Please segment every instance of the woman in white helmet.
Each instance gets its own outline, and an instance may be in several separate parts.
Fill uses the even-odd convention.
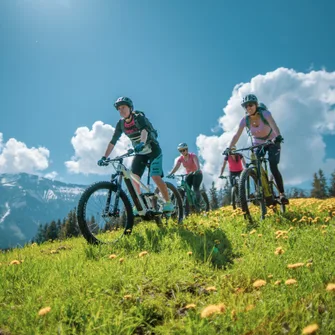
[[[281,145],[283,138],[277,125],[270,111],[268,111],[265,105],[258,102],[258,98],[253,94],[248,94],[242,99],[241,106],[245,109],[246,115],[241,120],[237,131],[233,137],[229,146],[225,151],[224,154],[229,154],[232,148],[238,141],[245,127],[249,135],[251,136],[253,145],[261,144],[270,140],[272,143],[263,150],[263,155],[267,150],[268,154],[269,162],[271,172],[274,178],[280,193],[280,199],[283,204],[288,204],[289,202],[284,191],[284,184],[282,176],[278,168],[278,165],[280,161]]]
[[[178,145],[177,149],[181,154],[172,170],[169,174],[169,176],[173,175],[180,167],[182,163],[188,175],[185,180],[189,186],[193,189],[196,195],[196,199],[199,204],[200,198],[201,200],[200,187],[201,183],[203,179],[203,177],[198,158],[196,154],[188,151],[188,145],[183,142]]]

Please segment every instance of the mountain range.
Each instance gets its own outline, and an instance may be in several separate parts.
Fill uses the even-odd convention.
[[[77,204],[82,193],[87,186],[83,185],[69,184],[25,173],[18,174],[0,174],[0,249],[4,249],[23,245],[31,240],[36,234],[40,224],[50,223],[52,220],[63,219]]]

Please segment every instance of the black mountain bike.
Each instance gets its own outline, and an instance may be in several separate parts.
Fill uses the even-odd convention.
[[[266,143],[252,146],[234,151],[235,152],[251,150],[251,163],[248,164],[246,169],[241,173],[239,187],[239,196],[242,210],[245,214],[245,216],[252,225],[258,216],[260,210],[260,218],[264,219],[267,212],[267,206],[273,206],[274,211],[277,211],[277,205],[279,205],[281,214],[285,212],[285,204],[282,204],[280,200],[280,194],[277,186],[273,179],[273,176],[268,177],[268,160],[264,155],[256,154],[256,148],[260,154],[264,148],[273,143],[274,142],[268,141]]]
[[[178,175],[172,175],[168,178],[180,178],[181,181],[179,186],[177,188],[183,200],[183,205],[185,217],[192,213],[199,213],[203,211],[207,212],[210,210],[210,206],[208,197],[205,191],[200,191],[201,196],[200,203],[198,204],[194,190],[189,186],[185,180],[188,174],[182,174]]]
[[[106,165],[112,164],[116,172],[111,175],[111,181],[102,181],[93,184],[86,189],[80,198],[77,211],[77,217],[79,226],[82,233],[87,242],[91,244],[108,243],[113,243],[123,236],[131,233],[134,225],[134,217],[132,205],[127,194],[122,188],[122,182],[124,181],[130,196],[138,212],[137,216],[146,221],[154,220],[158,224],[162,224],[164,219],[171,218],[179,223],[183,220],[183,205],[182,200],[178,191],[174,185],[170,183],[166,183],[171,200],[175,206],[175,210],[171,213],[163,213],[162,209],[165,202],[158,188],[151,192],[150,181],[150,174],[148,172],[147,185],[137,180],[133,173],[123,165],[123,158],[134,156],[134,149],[129,149],[127,153],[118,157],[106,160]],[[138,183],[146,192],[139,194],[133,184]],[[150,164],[148,164],[149,172],[150,172]]]

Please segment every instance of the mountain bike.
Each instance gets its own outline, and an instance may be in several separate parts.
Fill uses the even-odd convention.
[[[123,235],[128,235],[132,232],[134,224],[134,218],[133,209],[127,193],[123,190],[122,185],[124,180],[129,195],[133,202],[138,212],[138,217],[145,221],[155,220],[160,226],[165,218],[166,222],[170,217],[180,224],[183,218],[183,203],[180,194],[174,185],[166,181],[166,183],[171,200],[175,206],[174,212],[164,213],[162,210],[165,200],[157,187],[152,193],[150,182],[150,164],[147,165],[148,169],[147,186],[137,179],[134,175],[123,163],[124,158],[130,157],[135,155],[133,149],[129,149],[127,153],[112,159],[107,159],[105,166],[112,164],[116,172],[111,175],[111,181],[102,181],[93,184],[86,189],[79,200],[77,212],[77,217],[79,226],[82,233],[89,244],[114,243],[120,239]],[[138,183],[145,192],[139,194],[133,184]]]
[[[273,144],[272,140],[265,143],[244,148],[233,151],[235,152],[246,151],[251,151],[251,163],[247,164],[247,168],[241,173],[239,185],[239,197],[242,209],[250,223],[253,225],[254,221],[253,215],[257,217],[260,209],[260,218],[264,219],[267,212],[267,206],[272,206],[273,210],[277,212],[277,205],[279,205],[281,213],[284,213],[286,209],[285,204],[281,203],[280,198],[280,193],[272,175],[268,177],[268,159],[261,153],[268,145]],[[256,149],[259,149],[258,154],[256,153]]]
[[[201,196],[200,203],[198,204],[194,190],[187,184],[186,180],[187,174],[181,174],[177,175],[172,175],[166,178],[180,178],[180,184],[177,188],[180,194],[183,201],[183,205],[185,217],[192,213],[199,213],[203,211],[208,212],[210,209],[209,200],[207,195],[205,191],[200,191]]]
[[[235,175],[232,175],[231,194],[231,204],[234,210],[238,207],[241,207],[239,195],[239,176]],[[223,179],[227,179],[228,181],[228,177],[226,176],[222,176],[219,178]]]

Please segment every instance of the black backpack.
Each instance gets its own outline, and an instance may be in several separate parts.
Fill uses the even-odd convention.
[[[135,111],[133,112],[134,122],[136,127],[139,128],[140,126],[138,122],[138,116],[143,116],[145,121],[146,126],[145,127],[144,129],[146,129],[148,133],[148,140],[153,142],[157,142],[158,134],[157,130],[154,128],[152,124],[145,115],[145,113],[140,111]],[[121,122],[121,127],[123,133],[125,131],[124,122],[125,121]]]

